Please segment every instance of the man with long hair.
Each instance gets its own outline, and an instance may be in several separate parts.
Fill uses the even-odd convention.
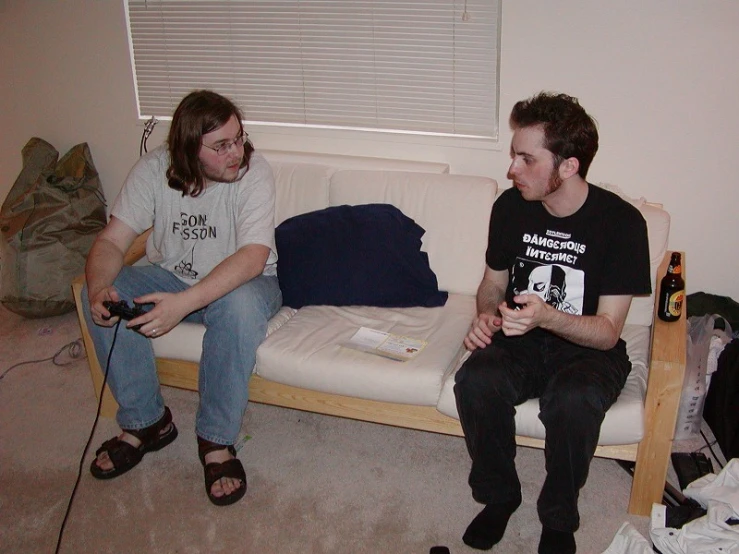
[[[205,488],[209,499],[216,505],[232,504],[244,496],[247,485],[244,469],[234,450],[248,398],[248,383],[255,362],[256,350],[266,334],[267,322],[280,308],[282,300],[276,274],[276,250],[274,242],[275,189],[271,167],[246,138],[240,110],[228,99],[210,90],[188,93],[174,112],[167,143],[140,158],[131,170],[111,210],[111,220],[93,244],[86,265],[86,288],[83,293],[84,309],[99,360],[108,373],[108,382],[119,406],[116,418],[122,433],[102,444],[89,470],[98,479],[112,479],[136,466],[146,452],[161,450],[176,438],[177,431],[169,408],[165,406],[157,376],[151,338],[163,336],[182,321],[202,323],[205,327],[199,371],[200,402],[196,417],[198,453],[205,470]],[[152,226],[146,249],[149,266],[125,266],[122,259],[135,238]],[[106,305],[120,301],[150,305],[147,312],[118,326]]]
[[[545,449],[546,477],[536,505],[542,526],[538,549],[539,554],[575,553],[574,533],[579,526],[578,495],[586,480],[605,413],[619,395],[631,368],[621,333],[633,295],[651,292],[646,223],[637,209],[618,196],[586,181],[587,172],[599,145],[595,122],[572,96],[542,93],[514,105],[509,122],[513,131],[509,175],[514,185],[496,200],[491,214],[485,272],[476,297],[478,314],[464,342],[471,355],[457,373],[454,393],[472,464],[469,480],[474,500],[486,505],[464,532],[463,542],[477,549],[490,549],[502,539],[508,520],[521,503],[521,486],[515,467],[515,406],[531,398],[539,398],[540,418],[546,430]],[[568,296],[542,294],[541,269],[549,270],[549,283]]]

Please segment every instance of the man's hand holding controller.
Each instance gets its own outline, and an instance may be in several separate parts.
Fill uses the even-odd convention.
[[[519,336],[525,334],[535,328],[545,325],[551,319],[550,314],[554,313],[558,313],[555,308],[549,305],[539,295],[528,293],[524,293],[514,297],[513,305],[510,307],[505,303],[501,304],[500,310],[502,318],[502,330],[505,335],[510,336]],[[518,302],[514,301],[518,298]]]
[[[133,307],[129,306],[125,300],[115,301],[107,300],[102,303],[111,315],[102,317],[107,321],[113,317],[119,317],[122,319],[129,321],[147,312],[141,307],[142,305],[135,302]],[[129,327],[134,330],[138,330],[143,324],[140,324]]]
[[[502,316],[486,313],[481,313],[475,319],[468,334],[464,340],[464,344],[467,349],[471,351],[479,348],[483,348],[491,343],[493,334],[502,329],[504,322]],[[526,308],[526,304],[520,304],[512,301],[510,307],[506,301],[500,304],[499,309],[513,310],[517,312]]]

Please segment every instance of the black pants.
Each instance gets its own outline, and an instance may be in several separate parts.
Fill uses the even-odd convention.
[[[521,488],[514,462],[516,452],[514,415],[516,406],[531,398],[540,397],[540,418],[546,430],[545,449],[546,478],[537,503],[539,518],[543,525],[563,532],[574,532],[579,527],[578,496],[587,478],[590,463],[594,454],[605,412],[616,401],[631,369],[624,342],[620,340],[612,350],[602,351],[579,346],[542,330],[534,330],[520,337],[506,337],[501,331],[495,334],[489,346],[474,351],[456,375],[454,390],[459,414],[472,464],[469,481],[474,499],[484,504],[521,501]]]

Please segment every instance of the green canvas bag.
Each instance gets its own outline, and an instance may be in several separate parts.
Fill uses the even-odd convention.
[[[0,300],[7,309],[23,316],[32,318],[58,315],[72,310],[75,306],[71,290],[72,280],[83,272],[86,257],[97,234],[106,224],[105,202],[98,173],[94,165],[88,145],[84,143],[76,145],[60,159],[57,150],[45,140],[33,137],[22,149],[23,167],[0,210]]]

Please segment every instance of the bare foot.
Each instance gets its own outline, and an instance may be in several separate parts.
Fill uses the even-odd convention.
[[[110,459],[107,451],[103,451],[98,456],[95,462],[97,467],[104,471],[109,471],[114,468],[114,464]],[[118,438],[118,439],[129,444],[135,448],[140,448],[141,442],[139,439],[127,432],[122,431]],[[161,430],[159,434],[160,437],[170,432],[173,424],[171,423]]]
[[[228,477],[224,477],[214,482],[211,488],[211,494],[216,497],[228,496],[243,486],[242,482],[238,479]],[[234,458],[226,447],[224,449],[212,451],[205,455],[205,463],[222,463]]]

